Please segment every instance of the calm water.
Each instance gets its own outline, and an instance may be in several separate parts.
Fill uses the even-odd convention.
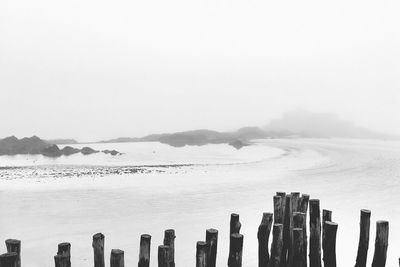
[[[400,213],[398,192],[400,188],[400,143],[379,141],[362,141],[311,139],[259,141],[253,146],[237,150],[227,145],[175,148],[156,143],[107,144],[89,145],[97,149],[115,149],[125,154],[116,157],[102,154],[87,156],[77,155],[55,159],[49,159],[39,156],[0,157],[0,166],[26,166],[22,168],[0,168],[0,200],[2,212],[0,219],[0,239],[18,238],[23,240],[23,265],[28,266],[53,266],[53,258],[59,242],[68,241],[72,243],[73,266],[87,266],[92,264],[91,235],[99,231],[106,235],[107,261],[110,248],[124,249],[127,266],[136,266],[140,233],[152,234],[152,265],[156,266],[156,248],[162,241],[163,229],[176,228],[176,266],[195,266],[195,242],[205,238],[205,229],[213,227],[220,230],[218,261],[220,266],[226,265],[228,244],[229,214],[234,211],[240,214],[244,239],[244,266],[257,266],[257,229],[263,212],[272,211],[272,197],[276,191],[298,191],[310,194],[312,198],[320,198],[322,207],[333,210],[333,220],[339,224],[337,246],[338,264],[344,266],[354,264],[358,239],[359,209],[366,208],[372,209],[370,250],[372,254],[376,220],[385,219],[390,221],[389,259],[387,266],[397,266],[398,250],[400,246]]]

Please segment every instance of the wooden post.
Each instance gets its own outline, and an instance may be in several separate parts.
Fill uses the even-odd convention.
[[[304,263],[303,256],[304,256],[303,249],[304,242],[303,237],[303,228],[294,228],[293,231],[293,241],[292,245],[293,249],[293,261],[291,265],[289,266],[296,267],[304,267]]]
[[[303,230],[302,236],[301,238],[303,242],[302,246],[302,266],[300,267],[306,267],[307,265],[307,256],[306,251],[307,241],[305,240],[306,234],[306,214],[301,212],[294,212],[293,215],[294,228],[299,228]]]
[[[151,236],[147,234],[142,234],[141,236],[140,243],[140,247],[139,258],[138,267],[149,267],[150,263],[150,254],[151,240]]]
[[[292,212],[294,212],[298,211],[300,202],[300,193],[298,192],[293,192],[291,193],[292,197]]]
[[[92,242],[92,246],[94,254],[94,267],[105,267],[104,250],[104,244],[105,238],[103,234],[102,233],[98,233],[94,235],[93,234]]]
[[[273,214],[271,213],[263,213],[263,215],[261,223],[258,229],[258,235],[257,233],[259,247],[258,245],[258,258],[259,262],[258,266],[261,267],[266,267],[268,266],[269,258],[269,247],[268,249],[269,238],[272,226],[273,220]]]
[[[286,194],[285,205],[285,213],[283,229],[283,248],[281,256],[282,256],[281,261],[281,265],[282,267],[286,267],[287,265],[288,257],[291,241],[290,237],[290,233],[291,229],[290,230],[290,225],[292,210],[292,203],[291,205],[292,199],[292,197],[289,193],[287,196]]]
[[[271,255],[268,267],[279,267],[281,266],[281,262],[283,245],[283,225],[281,224],[274,224],[273,229],[273,239],[271,247]]]
[[[241,224],[239,220],[239,215],[235,213],[233,213],[231,214],[230,223],[230,236],[234,233],[240,233]]]
[[[71,244],[67,242],[62,243],[58,244],[58,248],[57,255],[65,255],[67,259],[67,267],[71,267],[71,259],[70,261],[71,255]]]
[[[21,267],[21,242],[20,240],[12,239],[8,239],[4,242],[6,243],[7,252],[9,253],[13,252],[17,253],[17,267]]]
[[[243,235],[237,233],[233,233],[230,238],[230,247],[229,252],[228,267],[241,267],[242,265],[242,261],[243,241]]]
[[[5,253],[1,255],[0,256],[0,266],[3,267],[17,267],[18,261],[18,255],[16,252],[13,252],[9,253]]]
[[[366,267],[367,257],[369,245],[370,225],[370,221],[371,211],[363,209],[360,214],[360,230],[359,243],[356,261],[355,267]]]
[[[310,234],[309,245],[310,249],[309,256],[310,267],[322,267],[321,260],[321,228],[320,207],[320,203],[318,199],[309,199],[310,219]]]
[[[202,241],[198,241],[196,245],[196,267],[207,267],[207,261],[208,245],[206,242]]]
[[[323,255],[324,267],[336,267],[336,237],[338,225],[338,224],[328,221],[324,223],[324,228],[325,246],[323,250]]]
[[[209,248],[207,255],[207,267],[215,267],[216,265],[217,250],[218,236],[218,230],[214,229],[210,229],[206,230],[206,241],[208,244],[208,250]]]
[[[66,255],[60,254],[62,255],[58,255],[54,256],[55,267],[68,267],[70,262],[70,260],[68,256]]]
[[[386,263],[387,249],[388,245],[389,227],[389,223],[386,221],[377,221],[376,226],[376,231],[375,250],[372,265],[372,267],[384,267]]]
[[[110,267],[124,267],[124,251],[119,249],[112,249],[110,259]]]
[[[300,202],[298,211],[302,212],[303,213],[307,213],[308,209],[308,205],[310,196],[307,194],[302,194],[301,199],[300,197]]]
[[[175,242],[175,238],[176,238],[174,229],[167,229],[169,230],[165,230],[164,237],[164,243],[163,241],[164,246],[168,246],[169,248],[168,256],[169,258],[169,263],[171,267],[175,267],[175,256],[174,258],[175,252],[175,245],[174,247]]]
[[[284,218],[284,211],[283,200],[281,196],[275,196],[273,197],[274,209],[274,223],[279,224],[283,224]]]
[[[160,245],[158,248],[158,267],[170,267],[169,257],[168,255],[170,251],[170,249],[169,247],[164,245]]]
[[[276,223],[280,223],[280,224],[284,225],[285,214],[286,200],[286,193],[284,192],[277,192],[276,195],[281,197],[282,205],[281,203],[282,209],[282,222],[274,222]],[[275,219],[276,221],[276,217],[274,217]]]

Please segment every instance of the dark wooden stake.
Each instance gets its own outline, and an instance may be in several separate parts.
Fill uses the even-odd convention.
[[[55,267],[68,267],[70,262],[69,257],[66,255],[57,255],[55,256],[54,257]]]
[[[196,267],[207,267],[207,261],[208,245],[206,242],[202,241],[198,241],[196,245]]]
[[[338,225],[337,223],[326,221],[324,224],[324,228],[325,246],[323,250],[323,255],[324,267],[336,267],[336,237]]]
[[[124,267],[124,251],[119,249],[112,249],[110,259],[110,267]]]
[[[263,213],[263,215],[261,223],[258,229],[258,235],[257,233],[259,247],[258,245],[258,256],[259,262],[258,266],[261,267],[266,267],[268,266],[269,258],[269,248],[268,246],[269,242],[269,238],[272,226],[273,220],[273,214],[271,213]]]
[[[139,258],[138,267],[149,267],[150,263],[150,254],[151,240],[151,236],[147,234],[143,234],[142,236],[141,234],[140,245]]]
[[[304,226],[303,237],[304,244],[303,245],[303,251],[304,257],[303,255],[304,261],[304,266],[307,267],[308,263],[307,265],[308,244],[307,227],[307,216],[305,216]],[[307,215],[309,203],[309,198],[311,197],[307,194],[302,194],[302,196],[300,200],[300,206],[299,211]]]
[[[71,244],[67,242],[62,243],[58,244],[58,248],[57,255],[65,255],[67,258],[67,267],[71,267],[71,259],[70,261],[71,255]]]
[[[281,266],[281,262],[283,245],[283,225],[281,224],[274,224],[273,229],[273,239],[271,247],[271,255],[268,267],[279,267]]]
[[[303,213],[307,213],[308,209],[308,205],[310,196],[307,194],[302,194],[301,199],[300,197],[300,202],[298,211],[302,212]]]
[[[366,267],[367,257],[369,245],[370,225],[370,221],[371,211],[362,209],[360,215],[360,230],[359,243],[356,261],[355,267]]]
[[[5,253],[1,255],[0,256],[0,266],[3,267],[16,267],[17,265],[18,259],[18,255],[16,252],[12,252],[10,253]]]
[[[304,267],[304,263],[303,256],[304,256],[303,251],[304,240],[303,239],[303,228],[294,228],[293,231],[293,241],[292,245],[293,249],[293,261],[291,265],[289,266],[296,267]]]
[[[277,194],[276,195],[281,197],[282,205],[281,203],[282,209],[282,222],[277,222],[277,221],[273,223],[279,223],[283,225],[284,225],[285,214],[286,200],[286,193],[284,192],[277,192]],[[274,217],[275,220],[278,218]],[[275,214],[274,215],[275,217]]]
[[[214,229],[210,229],[206,230],[206,241],[208,244],[208,248],[209,250],[207,254],[207,267],[215,267],[216,265],[217,250],[218,238],[218,230]]]
[[[292,210],[292,203],[291,205],[292,199],[292,197],[289,193],[287,196],[286,194],[285,205],[285,213],[283,229],[283,248],[282,252],[281,265],[282,267],[286,267],[287,265],[288,256],[291,242],[290,233],[291,230],[290,225]]]
[[[167,229],[169,230],[165,230],[164,237],[164,241],[163,243],[164,245],[169,247],[169,251],[168,255],[169,259],[169,263],[171,267],[175,267],[175,245],[174,247],[175,242],[175,238],[176,238],[174,229]]]
[[[284,218],[284,211],[283,200],[281,196],[275,196],[273,197],[274,209],[274,223],[278,224],[283,224]]]
[[[242,265],[242,261],[243,241],[243,235],[237,233],[233,233],[230,238],[230,247],[229,252],[228,267],[241,267]]]
[[[17,253],[17,267],[21,267],[21,242],[20,240],[12,239],[8,239],[4,242],[6,243],[7,252],[9,253],[13,252]]]
[[[239,215],[235,213],[233,213],[231,214],[230,223],[230,235],[232,235],[234,233],[240,233],[241,224],[239,220]]]
[[[300,193],[298,192],[293,192],[291,193],[292,197],[292,212],[294,212],[298,211],[300,204]]]
[[[169,247],[164,245],[160,245],[158,248],[158,267],[170,267],[169,256],[170,249]]]
[[[302,266],[300,267],[306,267],[307,265],[307,256],[306,251],[307,241],[305,240],[306,234],[306,214],[302,212],[294,212],[293,215],[294,228],[299,228],[303,230],[302,236],[301,238],[303,242],[302,246]]]
[[[104,246],[105,238],[103,234],[102,233],[98,233],[94,235],[93,234],[92,242],[92,246],[94,254],[94,267],[105,267],[104,250]]]
[[[321,262],[321,232],[320,203],[318,199],[309,199],[310,219],[310,236],[309,243],[310,241],[309,248],[310,248],[309,259],[310,267],[321,267],[322,263]]]
[[[376,231],[375,250],[372,265],[372,267],[384,267],[386,263],[387,251],[388,244],[389,228],[389,223],[386,221],[377,221],[376,226]]]

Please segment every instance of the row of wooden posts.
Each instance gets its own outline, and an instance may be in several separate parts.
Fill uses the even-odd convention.
[[[332,212],[328,210],[323,210],[321,221],[320,203],[319,199],[309,199],[309,195],[296,192],[289,194],[280,191],[273,197],[274,213],[264,213],[257,233],[258,241],[258,267],[322,267],[322,261],[324,267],[336,267],[336,235],[338,228],[338,224],[332,221]],[[196,247],[196,267],[216,267],[218,235],[217,229],[207,229],[205,241],[198,241]],[[230,223],[230,238],[228,262],[228,267],[242,267],[243,236],[240,232],[241,225],[238,214],[231,214]],[[359,243],[355,267],[366,267],[369,243],[370,227],[370,218],[371,212],[367,210],[361,210]],[[377,221],[376,226],[376,232],[375,249],[372,267],[384,267],[386,263],[389,225],[387,221]],[[158,247],[158,267],[175,267],[175,233],[173,229],[165,230],[163,244]],[[0,267],[21,267],[21,241],[13,239],[6,240],[7,253],[0,255]],[[94,267],[105,267],[104,252],[104,244],[105,238],[103,234],[98,233],[93,236],[92,246],[94,251]],[[58,247],[57,255],[54,257],[55,267],[71,267],[71,243],[60,243]],[[150,252],[151,236],[147,234],[141,235],[138,267],[150,267]],[[124,267],[124,251],[117,249],[111,249],[110,267]],[[306,220],[308,210],[310,219],[308,230]],[[272,229],[272,238],[271,249],[269,249],[269,239]]]

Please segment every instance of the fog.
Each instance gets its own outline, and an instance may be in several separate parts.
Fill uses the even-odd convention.
[[[2,0],[0,4],[0,138],[9,135],[26,136],[35,134],[45,138],[71,137],[80,140],[104,139],[121,136],[139,136],[147,134],[201,128],[228,130],[250,125],[264,125],[289,110],[301,108],[317,112],[332,112],[361,126],[385,132],[400,133],[400,83],[398,76],[400,69],[399,1],[372,1],[340,0],[331,2],[319,1],[225,1],[159,0],[145,1],[43,0],[39,1],[19,0]]]

